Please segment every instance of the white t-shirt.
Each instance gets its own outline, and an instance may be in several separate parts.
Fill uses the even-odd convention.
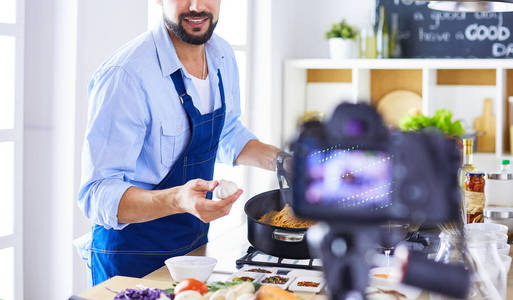
[[[205,114],[213,112],[214,102],[214,97],[211,96],[210,81],[208,75],[205,80],[200,79],[195,77],[196,76],[191,76],[193,82],[199,95],[199,99],[193,99],[194,104],[201,114]]]

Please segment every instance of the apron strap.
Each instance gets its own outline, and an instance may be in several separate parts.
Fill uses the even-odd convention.
[[[220,94],[222,105],[223,109],[225,106],[225,94],[224,89],[223,82],[221,74],[220,69],[218,69],[217,76],[218,74],[219,84],[218,83]]]
[[[179,69],[170,75],[180,100],[182,104],[186,103],[192,100],[191,96],[187,93],[181,72],[181,69]]]

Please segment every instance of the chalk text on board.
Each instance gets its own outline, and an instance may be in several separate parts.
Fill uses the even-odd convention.
[[[423,27],[419,27],[418,31],[419,35],[419,41],[424,42],[449,42],[451,39],[451,33],[449,32],[441,32],[425,31]]]
[[[494,43],[492,47],[492,53],[493,57],[505,57],[512,56],[513,54],[513,43],[508,43],[510,44],[506,45],[502,43]]]

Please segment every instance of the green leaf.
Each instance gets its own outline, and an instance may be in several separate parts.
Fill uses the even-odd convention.
[[[409,114],[402,118],[399,122],[399,128],[404,131],[417,131],[421,130],[425,128],[434,127],[436,128],[445,134],[451,136],[461,136],[465,134],[465,131],[460,121],[452,121],[452,112],[446,109],[441,109],[436,111],[432,118],[430,117],[422,115],[418,115],[414,116]]]

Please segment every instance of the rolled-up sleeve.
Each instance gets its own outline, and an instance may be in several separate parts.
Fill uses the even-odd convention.
[[[128,182],[134,178],[136,163],[141,151],[146,133],[149,116],[145,93],[138,81],[121,67],[111,67],[94,76],[89,86],[89,102],[90,100],[88,123],[82,156],[82,177],[78,203],[87,218],[91,221],[106,228],[122,229],[128,225],[118,223],[117,213],[120,200],[127,189],[133,185]]]
[[[248,129],[244,126],[240,120],[241,113],[240,104],[240,98],[239,77],[235,59],[232,59],[232,67],[230,71],[233,85],[231,91],[233,100],[230,107],[227,110],[227,115],[225,119],[225,123],[221,134],[220,145],[217,156],[217,161],[228,164],[234,165],[236,159],[246,144],[251,140],[257,139],[255,135]]]

